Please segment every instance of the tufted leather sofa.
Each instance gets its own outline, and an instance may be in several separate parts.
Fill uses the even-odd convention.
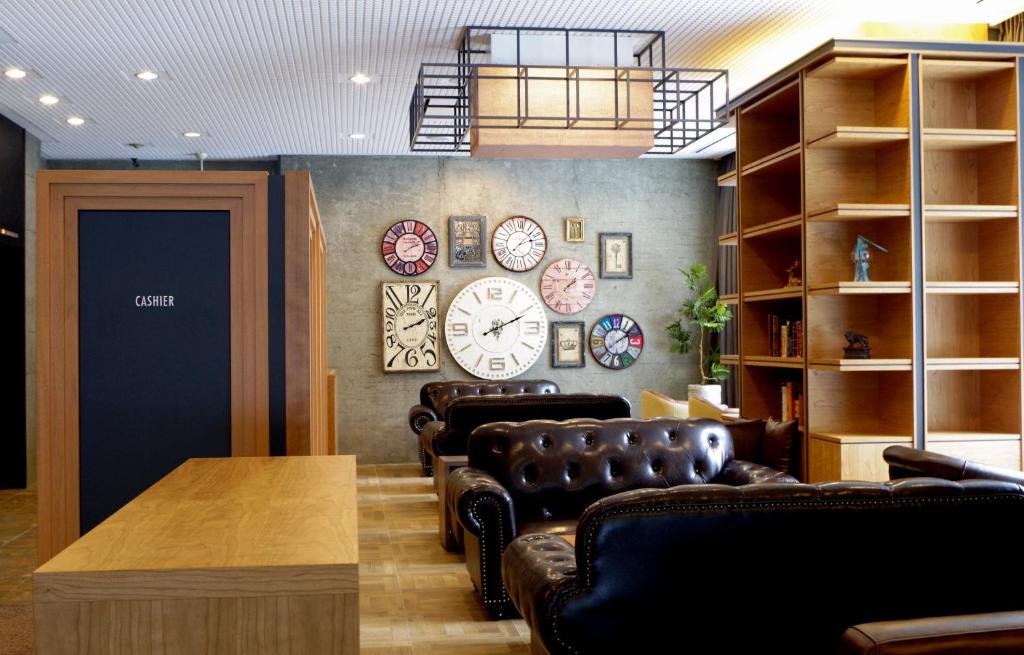
[[[1024,483],[1024,472],[1006,468],[990,466],[964,459],[904,446],[889,446],[883,453],[884,460],[888,463],[891,479],[899,479],[909,477],[932,477],[956,481],[970,479],[987,479]]]
[[[661,418],[645,420],[636,419],[547,421],[485,424],[472,432],[468,446],[468,467],[455,470],[448,478],[445,503],[463,533],[467,569],[489,614],[498,619],[511,608],[500,576],[502,553],[516,535],[535,532],[573,534],[578,518],[588,506],[606,496],[632,489],[716,482],[732,486],[767,481],[796,482],[795,478],[761,465],[734,459],[731,433],[720,423],[706,419]]]
[[[425,384],[420,391],[420,402],[410,408],[408,415],[409,424],[415,435],[419,436],[428,423],[442,420],[448,403],[453,399],[470,396],[517,394],[526,393],[545,394],[561,392],[559,386],[551,380],[538,380],[495,381],[435,381]],[[424,455],[421,451],[421,463]]]
[[[444,455],[465,455],[468,438],[473,429],[486,423],[500,421],[520,421],[532,419],[564,420],[569,418],[586,417],[598,419],[630,417],[630,402],[621,396],[592,394],[526,393],[520,394],[465,396],[451,399],[446,403],[443,421],[435,421],[427,424],[419,436],[424,474],[431,475],[437,457]]]
[[[1013,549],[1000,551],[998,544],[1009,545],[1024,516],[1024,487],[1015,483],[979,480],[960,482],[920,478],[885,483],[767,484],[742,486],[704,485],[633,491],[605,498],[590,506],[579,520],[575,548],[555,534],[527,534],[514,540],[504,554],[501,574],[513,602],[532,630],[535,653],[586,655],[592,653],[783,653],[801,655],[842,652],[893,653],[1011,652],[976,649],[930,650],[944,629],[950,645],[964,635],[966,621],[977,631],[994,630],[993,641],[1012,637],[1003,620],[985,621],[995,613],[1021,610],[1024,571],[1013,564]],[[880,621],[907,621],[906,634],[919,637],[919,648],[871,650],[870,641],[845,634],[848,629]],[[930,617],[948,617],[923,628],[912,621]],[[862,632],[886,638],[878,625],[869,625]]]

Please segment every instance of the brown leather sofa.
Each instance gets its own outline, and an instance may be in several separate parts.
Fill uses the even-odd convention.
[[[511,607],[501,579],[502,551],[518,534],[537,533],[571,534],[585,508],[601,498],[627,490],[714,482],[729,485],[741,485],[759,482],[797,482],[794,478],[768,467],[734,459],[732,437],[723,424],[707,419],[662,418],[658,419],[571,420],[562,422],[538,420],[519,423],[490,423],[475,429],[468,439],[468,467],[453,471],[448,478],[445,502],[462,533],[468,570],[486,610],[493,619],[507,615]]]
[[[932,477],[955,481],[971,479],[985,479],[1024,483],[1024,472],[1011,469],[985,465],[965,459],[903,446],[890,446],[883,451],[883,457],[889,466],[890,478],[894,480],[910,477]]]
[[[464,396],[447,401],[442,421],[433,421],[425,426],[419,436],[421,464],[426,475],[432,475],[437,458],[443,455],[465,455],[468,438],[473,429],[486,423],[501,421],[521,421],[533,419],[545,419],[560,420],[583,417],[601,419],[629,417],[631,409],[628,400],[620,396],[591,394],[563,394],[553,393],[527,393],[496,395]]]
[[[575,548],[555,534],[527,534],[514,540],[503,554],[502,577],[512,601],[532,629],[535,653],[583,655],[608,652],[775,653],[802,655],[842,652],[901,653],[991,652],[985,649],[931,650],[939,641],[954,645],[967,632],[992,630],[991,643],[1014,639],[1020,645],[1019,621],[1010,628],[991,613],[1021,611],[1024,571],[1014,565],[1013,536],[1024,517],[1024,487],[1015,483],[981,480],[958,482],[920,478],[884,483],[840,482],[822,484],[694,485],[632,491],[600,500],[585,511],[577,527]],[[892,640],[894,628],[869,624],[894,620],[919,643],[904,650]],[[912,622],[929,618],[926,627]]]
[[[742,419],[724,423],[729,430],[733,440],[735,459],[756,462],[800,479],[801,473],[801,464],[802,440],[797,421],[779,422],[770,418],[766,420],[758,419]]]

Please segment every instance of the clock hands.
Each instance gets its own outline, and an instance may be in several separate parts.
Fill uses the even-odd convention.
[[[578,280],[574,278],[571,282],[564,287],[563,292],[563,293],[569,290],[569,288],[573,286]]]
[[[428,319],[424,318],[423,318],[402,328],[403,331],[410,329],[419,325],[423,323]]]
[[[484,332],[482,336],[486,336],[494,332],[499,332],[505,327],[520,320],[524,316],[517,316],[516,318],[504,323],[495,326],[488,330]]]
[[[516,247],[509,249],[513,254],[517,254],[522,246],[528,244],[533,244],[533,238],[528,236],[527,238],[519,243]]]

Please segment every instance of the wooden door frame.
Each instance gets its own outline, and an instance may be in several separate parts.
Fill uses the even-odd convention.
[[[104,171],[46,170],[37,173],[37,385],[38,505],[39,522],[38,559],[42,564],[80,536],[79,462],[78,223],[80,210],[186,210],[228,211],[230,219],[231,369],[231,451],[233,456],[260,456],[269,454],[268,269],[267,173],[260,172]]]

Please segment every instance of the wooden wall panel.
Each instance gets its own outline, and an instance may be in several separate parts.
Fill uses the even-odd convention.
[[[333,451],[333,443],[329,445],[326,348],[326,295],[325,278],[326,256],[325,239],[309,171],[294,171],[285,174],[285,310],[286,448],[287,455],[323,455]]]
[[[38,332],[37,380],[39,525],[38,561],[44,562],[79,537],[78,460],[78,251],[77,244],[78,212],[83,209],[188,210],[224,210],[230,213],[232,326],[232,455],[257,456],[269,453],[269,435],[267,174],[259,172],[99,171],[50,170],[37,173],[38,250],[37,254]]]

